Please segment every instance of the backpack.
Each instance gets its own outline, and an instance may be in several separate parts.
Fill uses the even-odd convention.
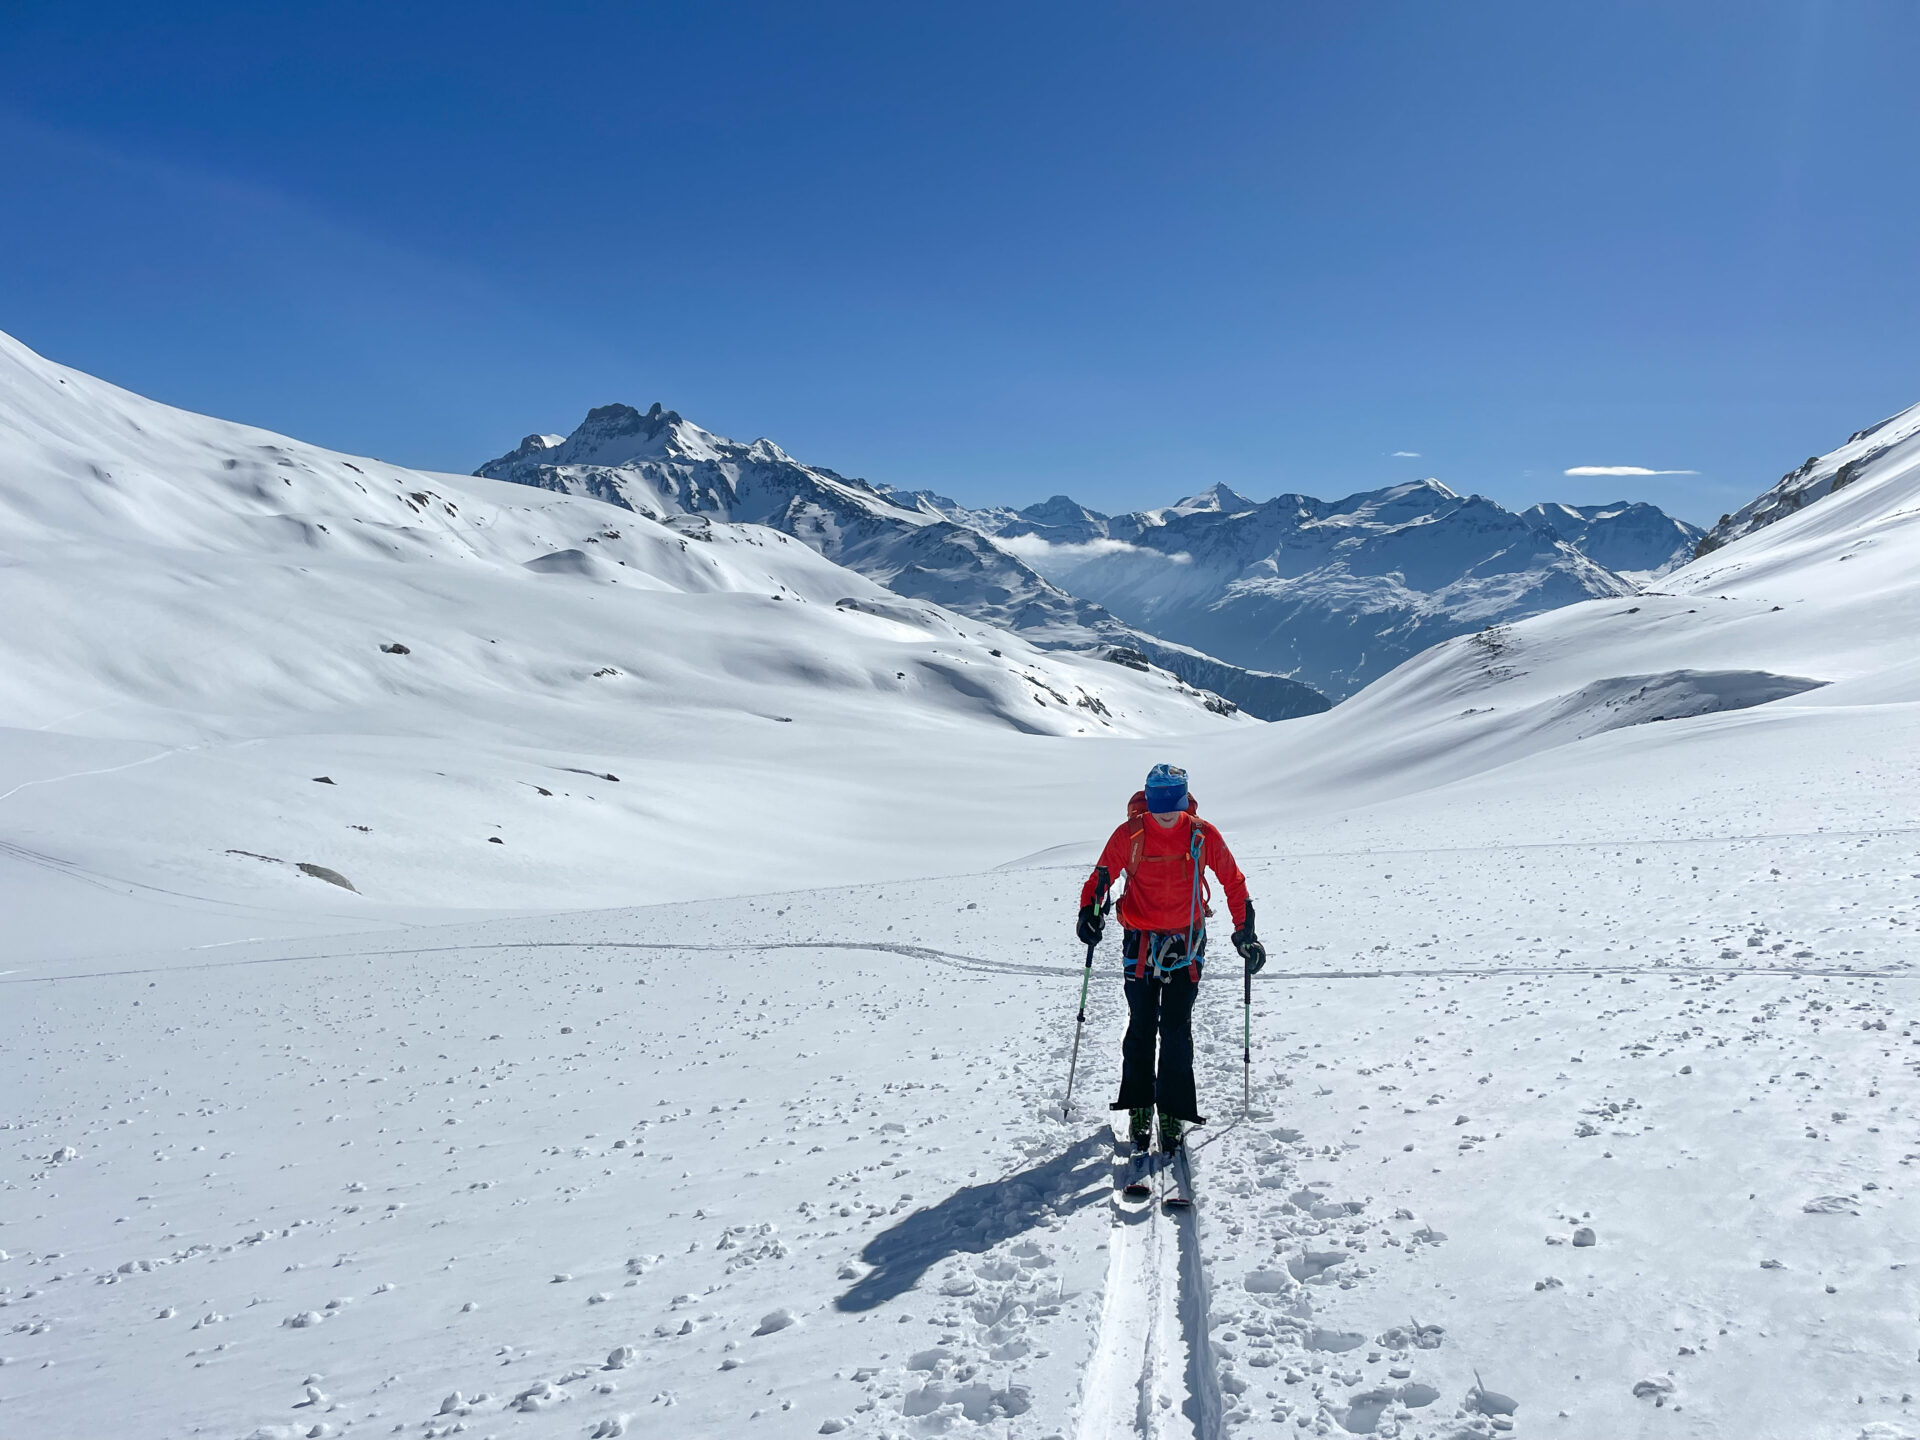
[[[1145,827],[1149,813],[1144,789],[1135,792],[1129,799],[1127,809],[1129,845],[1128,875],[1135,874],[1143,856]],[[1197,802],[1189,792],[1186,813],[1190,818],[1190,825],[1197,829],[1202,824],[1198,820]]]
[[[1211,914],[1210,887],[1201,855],[1209,825],[1198,817],[1197,802],[1189,792],[1186,810],[1189,839],[1188,860],[1194,875],[1194,902],[1197,912],[1192,918],[1182,953],[1190,979],[1197,983],[1199,978],[1198,962],[1205,945],[1205,918]],[[1130,881],[1138,872],[1143,859],[1145,830],[1149,814],[1144,789],[1131,795],[1128,805],[1129,856],[1127,870]],[[1149,947],[1144,943],[1140,946],[1135,967],[1135,978],[1144,978],[1149,964]],[[1155,971],[1179,966],[1163,967],[1157,954],[1152,960]]]

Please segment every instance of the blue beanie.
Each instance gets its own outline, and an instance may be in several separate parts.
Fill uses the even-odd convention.
[[[1188,798],[1187,773],[1179,767],[1163,763],[1153,767],[1146,780],[1144,790],[1148,811],[1158,814],[1183,811],[1187,808]]]

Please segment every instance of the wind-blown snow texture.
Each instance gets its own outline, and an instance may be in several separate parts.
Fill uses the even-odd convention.
[[[1326,709],[1325,697],[1296,681],[1246,670],[1141,632],[1096,606],[1062,591],[975,529],[896,502],[868,483],[797,462],[769,439],[743,444],[712,434],[655,404],[647,413],[617,403],[593,410],[570,436],[529,435],[516,450],[480,468],[480,476],[607,501],[651,518],[705,517],[770,526],[906,597],[932,601],[977,619],[1018,632],[1037,645],[1055,649],[1115,646],[1137,652],[1195,685],[1218,693],[1263,719],[1280,719]]]
[[[996,536],[1054,582],[1146,628],[1244,664],[1291,674],[1340,699],[1437,641],[1593,597],[1629,593],[1688,558],[1701,532],[1648,505],[1536,506],[1517,515],[1480,496],[1461,496],[1432,479],[1328,502],[1293,493],[1258,503],[1219,484],[1166,509],[1105,517],[1062,495],[1023,510],[966,510],[929,493],[900,497]]]
[[[1659,595],[1607,597],[1444,643],[1327,714],[1267,727],[1211,716],[1152,676],[1111,696],[1207,724],[1183,737],[1030,735],[927,681],[901,691],[790,655],[820,627],[866,665],[892,654],[980,659],[957,640],[793,595],[828,562],[748,526],[710,563],[791,588],[784,602],[723,588],[597,587],[571,558],[528,573],[514,555],[612,554],[621,578],[702,554],[594,501],[559,497],[520,512],[481,483],[444,481],[388,534],[341,518],[345,460],[124,397],[14,353],[5,466],[8,608],[50,628],[45,645],[9,637],[0,826],[9,930],[0,1002],[0,1434],[90,1436],[1076,1436],[1718,1437],[1775,1440],[1915,1434],[1914,1188],[1920,1144],[1919,864],[1920,440],[1892,447],[1843,489],[1664,578]],[[1191,1215],[1115,1208],[1105,1114],[1124,1011],[1112,942],[1098,956],[1075,1114],[1060,1115],[1081,957],[1070,936],[1076,886],[1125,795],[1154,758],[1182,759],[1247,870],[1273,960],[1254,987],[1254,1113],[1241,1117],[1239,976],[1216,958],[1196,1013],[1203,1106]],[[426,681],[376,677],[493,626],[523,607],[517,673],[488,687],[448,659]],[[673,668],[611,704],[567,666],[533,657],[631,629],[623,662]],[[284,568],[326,578],[269,586],[247,547],[283,533],[284,479],[316,498]],[[213,847],[261,832],[363,891]],[[460,533],[446,502],[505,558],[457,561],[428,539]],[[236,435],[289,452],[228,482]],[[94,634],[83,612],[111,601],[124,636]],[[637,548],[587,547],[588,516]],[[394,507],[386,468],[364,476],[371,504]]]

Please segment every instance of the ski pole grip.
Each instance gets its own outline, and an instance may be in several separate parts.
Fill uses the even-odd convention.
[[[1096,866],[1095,904],[1103,915],[1108,909],[1111,885],[1111,876],[1107,866]]]

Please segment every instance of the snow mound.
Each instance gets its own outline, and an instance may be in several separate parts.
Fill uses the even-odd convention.
[[[1543,703],[1546,711],[1542,728],[1576,739],[1630,726],[1740,710],[1805,693],[1824,685],[1824,681],[1748,670],[1710,671],[1683,669],[1652,675],[1611,677],[1590,682],[1566,697]]]
[[[608,573],[610,566],[577,548],[566,548],[524,562],[524,568],[539,574],[567,575],[602,581],[612,578]]]

